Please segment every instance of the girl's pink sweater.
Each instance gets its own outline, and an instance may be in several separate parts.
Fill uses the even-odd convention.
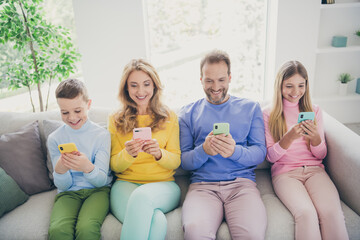
[[[310,151],[308,148],[305,139],[302,137],[294,140],[288,149],[283,149],[278,142],[275,143],[269,129],[269,117],[271,109],[267,109],[263,111],[267,151],[267,160],[273,164],[271,169],[273,177],[282,173],[287,172],[299,167],[306,166],[319,166],[324,167],[322,163],[323,158],[326,156],[327,150],[325,141],[321,110],[317,105],[313,105],[317,127],[319,133],[322,141],[318,146],[312,146],[310,143]],[[283,98],[284,114],[288,130],[297,123],[299,111],[298,103],[292,103]]]

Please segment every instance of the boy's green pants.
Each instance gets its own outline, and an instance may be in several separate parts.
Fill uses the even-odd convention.
[[[68,239],[84,239],[88,240],[93,239],[101,239],[100,228],[109,210],[109,196],[110,188],[106,186],[104,187],[89,189],[83,189],[76,191],[67,191],[59,193],[56,197],[53,209],[51,215],[49,233],[49,239],[59,239],[63,240]]]

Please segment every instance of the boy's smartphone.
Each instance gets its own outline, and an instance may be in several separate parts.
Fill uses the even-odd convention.
[[[310,120],[314,121],[315,115],[315,113],[313,112],[300,112],[298,116],[298,123],[299,123],[306,120]]]
[[[214,123],[213,128],[213,135],[225,134],[227,136],[229,134],[230,126],[229,128],[229,123]]]
[[[60,144],[59,143],[58,148],[60,152],[61,153],[71,153],[75,151],[78,151],[76,146],[75,143],[66,143],[64,144]]]
[[[133,139],[149,140],[153,139],[152,138],[151,128],[149,127],[144,127],[142,128],[134,128],[133,131]]]

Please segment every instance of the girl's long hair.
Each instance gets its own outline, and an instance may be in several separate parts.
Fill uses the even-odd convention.
[[[274,93],[272,109],[270,113],[269,122],[269,126],[270,132],[275,142],[278,142],[284,135],[287,131],[286,123],[283,111],[283,104],[282,89],[283,81],[288,79],[297,74],[301,75],[305,80],[305,92],[303,97],[299,101],[299,112],[312,112],[313,110],[310,96],[308,79],[308,75],[306,70],[304,66],[300,62],[296,61],[288,61],[281,67],[277,74],[274,85]]]
[[[122,108],[117,111],[114,115],[115,125],[118,131],[124,134],[131,132],[134,128],[138,127],[138,123],[136,117],[138,113],[137,108],[137,104],[133,101],[129,95],[128,89],[128,85],[127,81],[130,74],[134,71],[142,71],[150,76],[154,84],[154,92],[149,104],[148,108],[148,112],[150,113],[152,120],[151,124],[147,127],[151,127],[153,132],[154,131],[161,129],[166,120],[169,116],[169,110],[161,101],[162,89],[163,89],[161,84],[160,79],[154,67],[150,63],[143,59],[133,59],[125,66],[123,72],[120,84],[118,98],[122,105]]]

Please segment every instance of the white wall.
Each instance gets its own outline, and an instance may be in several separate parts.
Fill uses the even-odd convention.
[[[92,106],[98,107],[117,108],[118,104],[117,97],[119,84],[123,68],[131,59],[142,57],[146,58],[146,44],[143,8],[141,0],[73,0],[76,30],[78,38],[79,49],[82,56],[82,67],[84,79],[88,88],[90,97],[93,101]]]
[[[267,53],[269,56],[267,57],[266,94],[266,99],[272,99],[273,87],[275,77],[278,70],[284,62],[291,60],[299,60],[307,69],[310,81],[310,90],[315,83],[310,80],[314,79],[314,70],[316,57],[315,52],[318,36],[319,14],[319,2],[312,0],[270,0],[268,39]]]

